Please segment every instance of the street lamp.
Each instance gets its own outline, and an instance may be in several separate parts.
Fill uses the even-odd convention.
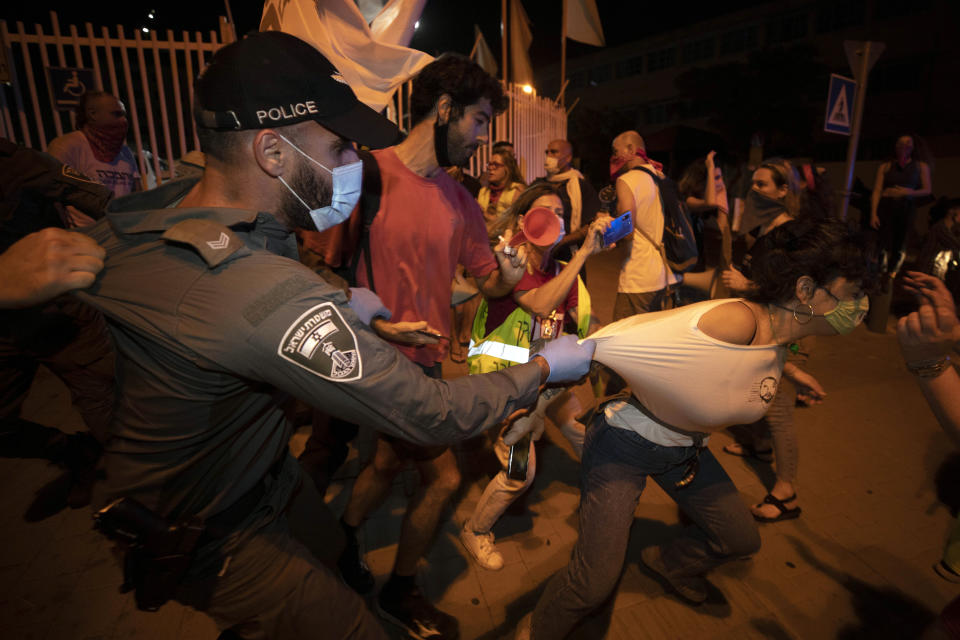
[[[532,94],[533,92],[533,87],[529,84],[524,84],[522,87],[523,92],[527,94]]]

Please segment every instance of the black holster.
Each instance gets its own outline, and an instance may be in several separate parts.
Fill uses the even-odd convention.
[[[155,611],[172,598],[195,557],[195,552],[205,531],[202,521],[197,517],[182,522],[170,523],[134,499],[123,497],[94,514],[95,528],[125,549],[124,566],[124,582],[120,589],[124,593],[133,590],[138,608],[147,611]]]

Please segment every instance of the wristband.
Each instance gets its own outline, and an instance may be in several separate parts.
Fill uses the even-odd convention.
[[[939,358],[934,358],[918,361],[906,363],[906,367],[910,373],[921,378],[935,378],[941,375],[950,365],[950,359],[947,355]]]

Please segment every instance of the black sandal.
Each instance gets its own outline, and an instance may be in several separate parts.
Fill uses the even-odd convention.
[[[781,500],[768,493],[760,504],[769,504],[774,506],[781,512],[776,516],[771,518],[751,512],[755,520],[766,523],[770,523],[799,518],[802,511],[800,507],[788,508],[786,503],[797,499],[795,493],[791,496],[783,500]]]

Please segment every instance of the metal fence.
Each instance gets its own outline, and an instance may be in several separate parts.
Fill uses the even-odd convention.
[[[6,21],[0,20],[0,39],[10,76],[10,85],[0,85],[0,136],[45,151],[50,140],[76,128],[74,112],[55,108],[55,88],[46,69],[51,67],[91,69],[95,89],[113,94],[125,102],[144,187],[149,188],[172,176],[175,159],[199,147],[192,115],[194,79],[217,49],[232,40],[233,31],[222,16],[219,31],[209,31],[205,42],[203,33],[182,31],[179,39],[168,29],[163,40],[155,30],[144,33],[117,25],[112,35],[106,26],[97,30],[87,22],[82,31],[74,24],[63,33],[55,12],[51,11],[51,33],[36,23],[30,33],[20,21],[12,32]],[[509,84],[506,88],[510,106],[491,123],[489,144],[472,157],[469,172],[478,177],[486,167],[492,144],[499,139],[513,142],[523,176],[528,183],[543,173],[540,161],[549,140],[566,137],[566,112],[550,100],[525,92],[519,85]],[[407,131],[410,127],[409,101],[411,85],[408,81],[396,93],[386,115]]]
[[[203,33],[182,31],[179,41],[170,29],[162,40],[156,31],[129,30],[118,24],[113,33],[105,25],[97,32],[91,23],[84,24],[83,33],[75,24],[62,33],[56,12],[50,12],[52,31],[47,34],[39,23],[29,33],[21,21],[11,30],[6,21],[0,21],[0,35],[11,83],[0,88],[0,135],[29,147],[45,150],[50,140],[76,128],[73,111],[57,109],[54,99],[59,89],[53,86],[48,69],[52,67],[90,69],[95,86],[80,89],[104,91],[118,96],[126,105],[137,158],[145,188],[172,177],[174,159],[199,146],[192,116],[193,80],[213,53],[232,38],[232,30],[222,17],[219,31],[209,30],[206,42]]]

